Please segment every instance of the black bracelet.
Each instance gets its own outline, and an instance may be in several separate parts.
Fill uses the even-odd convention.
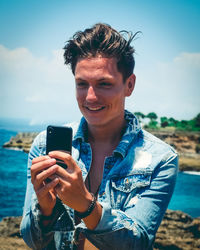
[[[92,192],[91,194],[93,197],[93,199],[90,205],[87,210],[87,211],[80,213],[82,212],[77,212],[75,209],[75,215],[81,219],[82,219],[90,215],[94,209],[96,204],[96,198],[94,194]]]

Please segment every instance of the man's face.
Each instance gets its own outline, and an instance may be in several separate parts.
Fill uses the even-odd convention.
[[[107,58],[99,56],[97,57],[89,58],[78,60],[75,70],[76,92],[76,96],[79,107],[80,110],[87,121],[89,126],[98,126],[115,125],[124,119],[124,113],[125,97],[130,95],[134,87],[130,85],[134,85],[133,79],[135,81],[134,75],[131,76],[132,81],[130,84],[130,79],[127,79],[125,83],[123,82],[123,78],[122,74],[118,71],[117,66],[117,62],[115,58]]]

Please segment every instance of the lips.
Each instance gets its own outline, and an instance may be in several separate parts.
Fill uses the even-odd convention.
[[[86,109],[93,112],[98,111],[100,111],[104,109],[106,107],[102,106],[97,106],[93,107],[89,106],[85,106]]]

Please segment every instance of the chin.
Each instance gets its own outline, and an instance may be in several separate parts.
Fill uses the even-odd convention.
[[[86,121],[87,121],[88,125],[97,126],[101,126],[101,125],[105,123],[101,121],[103,120],[102,119],[100,120],[101,119],[96,120],[98,119],[87,119],[87,117],[85,117]]]

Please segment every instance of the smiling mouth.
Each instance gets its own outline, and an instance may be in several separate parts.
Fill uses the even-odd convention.
[[[92,112],[96,111],[100,111],[104,109],[105,107],[100,106],[102,107],[90,107],[86,106],[86,109],[90,111],[94,111]]]

